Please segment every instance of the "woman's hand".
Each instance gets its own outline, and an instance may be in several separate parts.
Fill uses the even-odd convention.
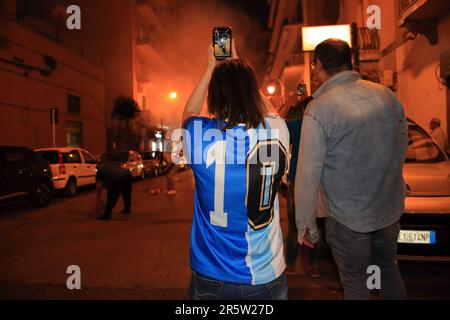
[[[217,64],[217,61],[214,54],[214,49],[212,45],[210,45],[208,49],[207,55],[208,57],[208,71],[210,71],[212,72],[215,68]]]
[[[232,59],[239,59],[238,55],[237,54],[235,42],[234,37],[232,40],[231,50],[232,52]]]

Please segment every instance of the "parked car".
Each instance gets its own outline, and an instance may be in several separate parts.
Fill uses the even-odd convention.
[[[35,152],[48,161],[53,175],[53,183],[55,190],[64,191],[67,196],[73,196],[76,194],[78,187],[95,184],[96,180],[96,167],[97,161],[86,149],[71,147],[63,147],[61,148],[50,148],[36,149]]]
[[[143,179],[145,178],[144,164],[141,156],[138,152],[131,150],[127,151],[115,151],[106,153],[102,155],[101,160],[103,162],[121,162],[122,167],[128,169],[131,173],[134,178],[139,177]]]
[[[29,196],[34,205],[41,206],[45,206],[50,202],[52,187],[52,179],[51,170],[47,161],[41,158],[30,149],[23,147],[2,147],[0,149],[0,200],[4,200],[22,196]]]
[[[158,156],[158,152],[152,151],[147,151],[149,150],[145,151],[141,151],[140,153],[143,161],[145,175],[148,176],[154,177],[160,175],[160,162]]]
[[[408,193],[405,203],[405,213],[401,220],[401,230],[399,238],[399,246],[398,250],[399,258],[405,260],[421,260],[450,261],[450,161],[448,156],[429,135],[426,131],[413,121],[409,119],[409,142],[404,169],[404,177],[407,185]]]

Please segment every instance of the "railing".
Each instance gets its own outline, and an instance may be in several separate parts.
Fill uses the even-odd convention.
[[[401,15],[406,11],[413,5],[417,2],[419,1],[417,0],[399,0],[399,14]]]
[[[377,29],[371,29],[364,27],[360,28],[358,28],[358,45],[360,50],[363,51],[376,51],[380,49],[380,39],[379,34]]]
[[[53,40],[58,41],[59,39],[56,25],[38,18],[29,16],[25,16],[18,19],[20,23],[27,27],[35,32],[45,36]]]

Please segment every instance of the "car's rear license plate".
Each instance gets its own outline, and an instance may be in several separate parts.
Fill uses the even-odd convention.
[[[428,231],[408,230],[401,230],[399,234],[398,242],[400,243],[413,244],[435,244],[436,242],[436,232],[434,231]]]

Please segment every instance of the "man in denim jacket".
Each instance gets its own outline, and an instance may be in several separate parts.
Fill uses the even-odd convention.
[[[405,288],[396,261],[397,242],[399,231],[399,221],[403,212],[406,189],[402,174],[402,168],[408,142],[408,128],[403,109],[393,92],[382,85],[362,80],[358,72],[352,71],[351,50],[346,42],[336,39],[328,39],[317,46],[314,52],[314,60],[311,66],[314,70],[314,75],[323,85],[314,93],[314,99],[308,107],[303,122],[295,185],[296,219],[300,242],[313,248],[319,237],[317,230],[315,213],[319,187],[322,182],[328,204],[329,214],[326,224],[326,237],[338,267],[346,299],[370,299],[370,293],[367,283],[369,265],[377,265],[381,271],[381,292],[385,299],[399,299],[406,298]]]

